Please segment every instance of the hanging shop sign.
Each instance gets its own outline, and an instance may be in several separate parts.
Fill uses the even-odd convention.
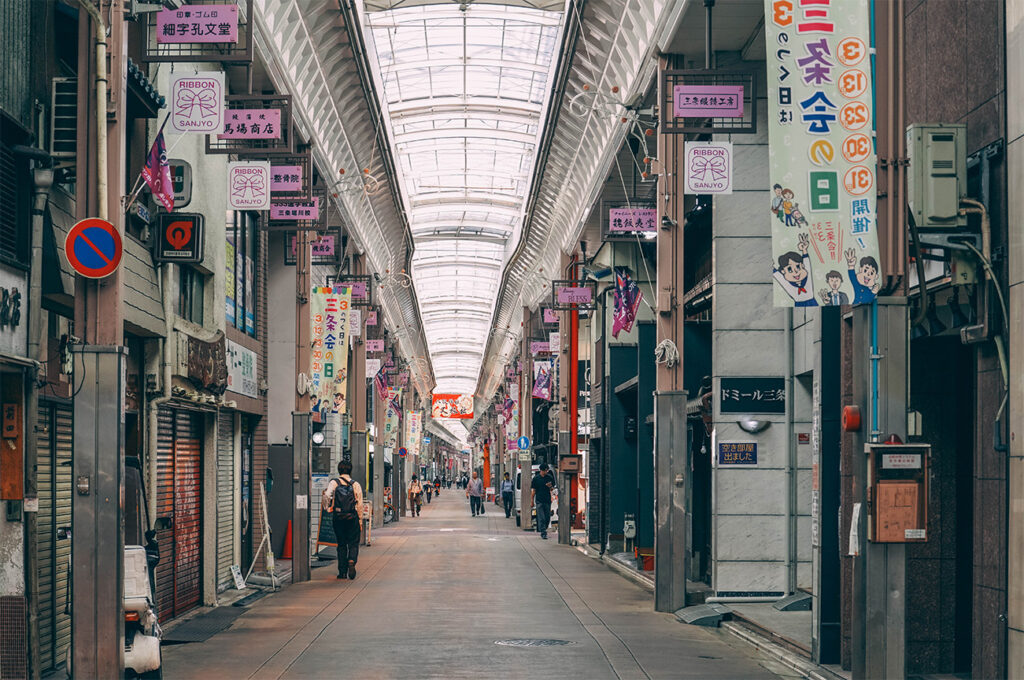
[[[154,261],[161,262],[198,263],[203,260],[205,238],[204,231],[204,216],[200,214],[176,213],[159,213],[157,222],[158,230],[154,252]]]
[[[373,292],[372,279],[370,275],[355,275],[349,274],[341,277],[340,282],[350,287],[352,291],[352,302],[353,306],[364,307],[370,307],[373,303]]]
[[[349,329],[350,337],[356,338],[362,336],[362,311],[357,309],[353,308],[350,311],[350,324]]]
[[[310,374],[313,408],[322,415],[328,413],[345,413],[346,407],[347,381],[349,308],[349,290],[342,286],[312,288],[310,300],[311,310],[312,346]]]
[[[192,194],[192,167],[187,161],[179,159],[169,159],[168,162],[171,178],[174,203],[175,208],[183,208],[188,206],[191,200]]]
[[[608,232],[626,232],[630,233],[637,232],[656,233],[657,225],[657,212],[655,208],[641,207],[617,207],[609,209],[608,220]]]
[[[251,350],[237,343],[227,339],[226,347],[228,372],[227,383],[227,390],[236,393],[253,398],[259,398],[257,375],[257,354]]]
[[[557,310],[593,310],[596,298],[596,281],[554,280],[552,284],[552,299],[551,308]]]
[[[178,132],[218,133],[223,129],[225,100],[224,72],[202,72],[193,74],[181,73],[171,75],[170,106],[170,126]]]
[[[685,160],[684,164],[686,183],[686,192],[692,194],[732,194],[733,151],[731,142],[696,142],[686,141],[685,146]]]
[[[775,306],[804,307],[841,303],[844,299],[853,304],[872,302],[880,287],[879,254],[876,224],[875,153],[872,138],[872,70],[869,51],[869,5],[858,0],[832,0],[794,9],[792,2],[766,0],[768,65],[769,141],[773,276]]]
[[[302,191],[303,183],[303,167],[299,165],[271,165],[271,180],[270,187],[271,193],[292,192]]]
[[[319,197],[314,197],[308,201],[273,202],[270,206],[270,220],[306,221],[319,219]],[[269,174],[269,162],[268,164],[268,176]]]
[[[227,389],[228,381],[228,369],[226,355],[226,342],[224,337],[212,342],[204,342],[188,335],[186,351],[187,377],[195,387],[209,391],[215,394],[221,394]]]
[[[547,353],[551,352],[549,342],[545,341],[530,341],[530,351],[531,355],[535,355],[543,353]]]
[[[534,381],[533,388],[531,393],[534,397],[547,400],[551,400],[553,379],[552,374],[553,366],[551,360],[535,360],[533,364],[533,371]]]
[[[549,333],[548,351],[553,354],[557,354],[561,351],[560,338],[560,333],[556,332],[551,332],[553,333]]]
[[[236,43],[238,39],[239,18],[237,4],[191,4],[175,9],[162,9],[157,12],[156,23],[156,39],[159,44],[203,43]]]
[[[717,461],[719,466],[744,465],[757,465],[757,443],[753,442],[718,442],[717,446],[718,456]]]
[[[440,394],[436,393],[432,395],[432,403],[431,414],[432,418],[472,419],[473,415],[474,405],[473,396],[469,394]]]
[[[367,313],[366,326],[376,326],[378,322],[378,313],[376,310],[372,310]]]
[[[715,117],[742,118],[744,114],[744,89],[742,85],[706,85],[678,84],[673,87],[674,116],[678,118],[693,117]]]
[[[724,414],[784,414],[786,406],[785,381],[783,377],[722,377],[720,381],[720,411]]]
[[[543,307],[542,310],[542,320],[545,325],[557,325],[559,322],[559,317],[557,311],[547,307]]]
[[[280,139],[282,135],[280,109],[228,109],[225,113],[224,131],[218,135],[218,139]]]
[[[374,378],[381,369],[381,359],[366,359],[365,362],[366,379],[369,380]]]
[[[120,232],[109,222],[96,218],[87,218],[75,224],[68,232],[65,242],[65,255],[69,264],[75,272],[85,277],[95,279],[107,277],[119,267],[123,253],[123,246]]]
[[[243,162],[237,161],[228,163],[228,204],[230,208],[237,210],[266,210],[270,205],[269,181],[270,177],[270,165],[268,161],[256,162]]]
[[[317,263],[317,259],[330,259],[335,257],[336,251],[335,252],[336,242],[335,235],[331,234],[327,234],[321,236],[316,239],[311,241],[310,245],[314,263]],[[297,247],[297,237],[293,235],[290,239],[290,251],[293,262],[296,255]]]
[[[383,352],[385,348],[385,341],[382,339],[377,339],[369,340],[369,338],[366,342],[366,352]]]

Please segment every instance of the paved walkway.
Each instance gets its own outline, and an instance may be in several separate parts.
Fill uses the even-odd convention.
[[[227,630],[205,642],[164,647],[165,678],[359,678],[471,678],[475,680],[521,678],[771,678],[783,670],[723,631],[679,624],[672,616],[653,612],[650,595],[577,550],[520,530],[495,506],[489,505],[485,517],[471,517],[463,493],[452,488],[424,508],[421,518],[406,518],[375,533],[372,547],[361,549],[356,581],[337,580],[334,565],[313,570],[312,582],[294,585],[257,602]],[[571,641],[570,645],[526,648],[495,645],[497,640],[543,637]]]

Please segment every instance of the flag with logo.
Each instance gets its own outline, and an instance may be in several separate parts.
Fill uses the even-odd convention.
[[[148,154],[146,163],[141,172],[142,177],[150,189],[154,198],[170,213],[174,208],[174,193],[167,153],[162,126]]]
[[[614,309],[612,335],[616,339],[620,331],[625,330],[628,334],[632,329],[643,294],[639,286],[629,275],[628,270],[624,267],[615,267]]]

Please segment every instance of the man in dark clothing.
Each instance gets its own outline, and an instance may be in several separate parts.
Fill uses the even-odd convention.
[[[515,487],[514,483],[511,481],[509,473],[505,472],[501,487],[501,494],[507,519],[511,517],[511,513],[515,506],[515,501],[514,497]]]
[[[472,474],[472,480],[469,481],[466,494],[470,501],[472,517],[484,514],[483,503],[484,489],[482,480],[478,478],[478,474],[475,470]]]
[[[537,529],[541,534],[542,539],[547,539],[547,531],[551,516],[552,492],[555,483],[554,475],[550,473],[550,469],[547,463],[542,463],[539,468],[539,472],[533,479],[531,483],[531,500],[534,505],[536,512]]]
[[[352,463],[343,459],[337,466],[340,477],[330,481],[322,499],[322,511],[330,514],[337,541],[338,565],[338,579],[354,579],[356,575],[356,568],[361,530],[363,502],[361,485],[351,479]],[[346,488],[354,498],[353,516],[349,516],[336,506],[336,491],[341,486]]]

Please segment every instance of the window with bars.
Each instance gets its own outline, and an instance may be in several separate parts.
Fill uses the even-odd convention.
[[[197,270],[187,266],[179,266],[179,288],[178,311],[179,316],[198,325],[204,325],[205,276]]]
[[[257,245],[258,241],[257,218],[253,212],[228,211],[226,217],[226,292],[226,319],[228,324],[251,336],[256,337],[257,297]]]
[[[27,266],[29,254],[30,216],[29,212],[31,192],[29,169],[27,160],[15,154],[11,148],[20,142],[21,134],[13,124],[0,117],[0,260],[22,267]]]

